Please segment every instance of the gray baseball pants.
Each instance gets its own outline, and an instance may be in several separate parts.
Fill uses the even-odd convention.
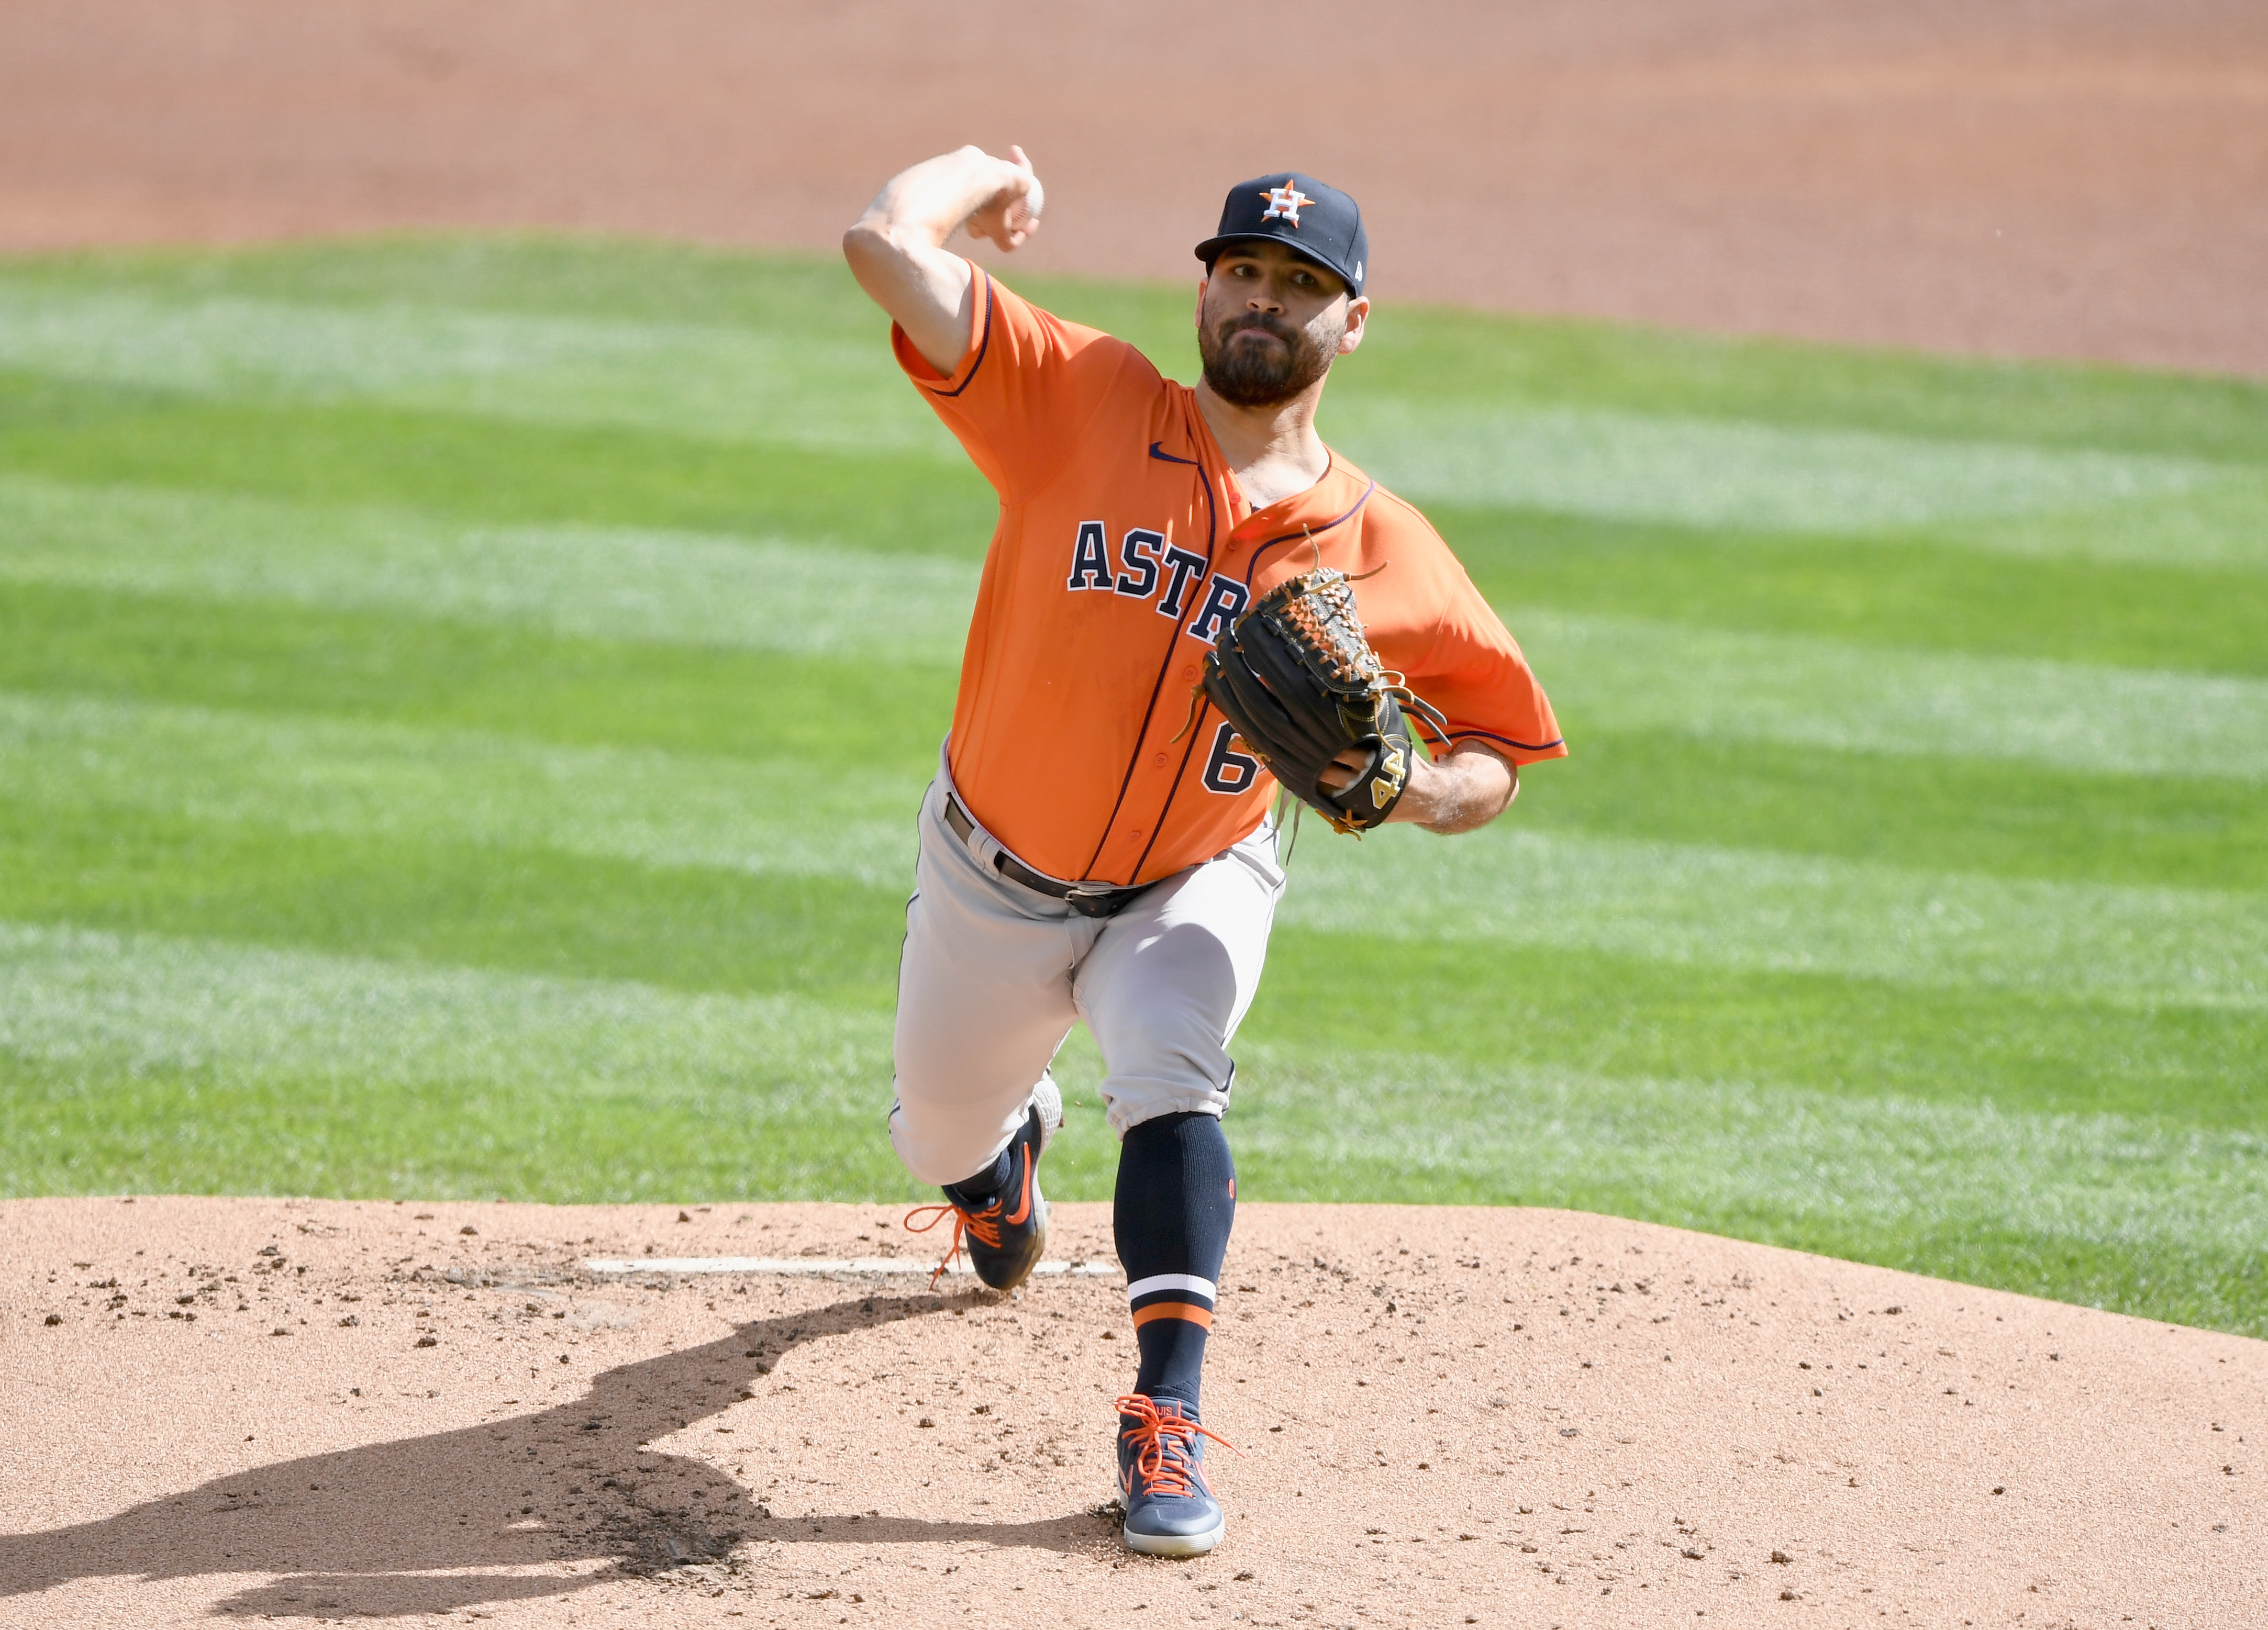
[[[1083,917],[1065,903],[1002,877],[992,863],[1002,847],[977,824],[964,842],[943,818],[951,782],[942,767],[922,804],[917,891],[909,905],[894,1044],[896,1100],[888,1120],[892,1144],[909,1171],[924,1184],[951,1185],[988,1169],[1023,1123],[1028,1105],[1074,1021],[1087,1024],[1108,1068],[1101,1092],[1114,1133],[1177,1111],[1223,1113],[1234,1070],[1226,1048],[1256,994],[1284,874],[1277,863],[1277,833],[1268,824],[1226,852],[1158,884],[1110,918]]]

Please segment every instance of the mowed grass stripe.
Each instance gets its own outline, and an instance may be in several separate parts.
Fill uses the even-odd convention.
[[[1285,922],[1358,934],[1567,944],[1679,961],[1837,972],[1924,983],[1982,982],[2115,995],[2125,999],[2257,1006],[2268,1002],[2268,915],[2261,896],[2006,880],[1739,849],[1663,845],[1507,828],[1445,845],[1400,829],[1356,847],[1312,833],[1281,913]],[[570,748],[460,732],[0,694],[0,776],[56,811],[143,811],[217,825],[539,848],[665,866],[831,876],[865,884],[910,884],[915,782],[879,775],[832,776],[791,801],[773,795],[798,767],[597,748]]]
[[[114,1190],[529,1196],[563,1201],[804,1193],[843,1198],[914,1192],[880,1134],[887,1103],[888,1017],[789,996],[688,995],[625,980],[576,980],[57,927],[0,924],[0,1191],[11,1194]]]
[[[2268,676],[2268,646],[2256,634],[2268,623],[2268,572],[2114,560],[2007,561],[1952,544],[1929,530],[1870,537],[1822,548],[1819,539],[1590,521],[1564,517],[1428,505],[1428,514],[1484,592],[1502,607],[1615,616],[1885,647],[2051,659],[2093,664]],[[2245,535],[2268,543],[2268,506]]]
[[[546,849],[375,834],[342,835],[0,800],[0,895],[17,921],[235,942],[336,955],[635,982],[699,994],[798,994],[867,1013],[889,1013],[909,890],[798,874],[666,867]]]
[[[427,512],[438,525],[551,524],[775,539],[898,555],[979,561],[998,511],[991,492],[967,466],[755,445],[735,448],[641,431],[582,430],[364,408],[262,408],[34,381],[0,373],[0,470],[98,489],[125,486]],[[2268,658],[2241,631],[2268,612],[2268,577],[2257,571],[2092,561],[2016,561],[1957,547],[1929,530],[1842,540],[1610,523],[1537,513],[1428,506],[1485,591],[1518,614],[1529,606],[1774,632],[1830,635],[1863,643],[2233,672],[2268,672]],[[2268,515],[2237,535],[2268,538]]]
[[[900,379],[846,276],[836,292],[845,320],[803,328],[458,308],[431,299],[352,306],[217,293],[166,297],[137,290],[67,291],[44,283],[0,278],[0,366],[68,380],[184,392],[227,400],[356,400],[488,417],[659,430],[681,437],[850,451],[887,449],[933,463],[954,460],[959,452]],[[2138,526],[2100,528],[2095,536],[2155,534],[2174,558],[2263,560],[2225,514],[2268,515],[2268,483],[2240,468],[2170,456],[1594,408],[1492,406],[1395,390],[1391,370],[1349,369],[1347,388],[1336,393],[1326,433],[1373,474],[1413,498],[1758,532],[1859,532],[1939,522],[2146,509]],[[2038,553],[2057,532],[2035,527],[2019,542],[1988,528],[1957,534],[1977,546]]]
[[[403,301],[372,309],[232,297],[176,300],[125,292],[69,293],[0,282],[0,366],[81,382],[130,385],[242,400],[359,400],[480,416],[663,430],[681,437],[858,451],[884,448],[939,463],[960,457],[956,444],[903,381],[887,345],[887,322],[869,320],[866,341],[784,328],[462,310]]]
[[[898,650],[907,660],[957,660],[976,588],[974,562],[807,538],[705,533],[674,528],[497,525],[406,506],[295,503],[204,492],[0,475],[0,531],[11,540],[0,574],[18,580],[339,606],[364,606],[487,620],[519,620],[567,633],[759,646],[794,652]],[[1620,528],[1557,528],[1529,519],[1454,512],[1442,516],[1477,580],[1507,606],[1560,612],[1666,610],[1668,620],[1771,632],[1815,628],[1869,647],[1893,645],[1902,632],[1931,647],[1983,651],[2021,645],[2103,665],[2268,672],[2268,652],[2253,641],[2215,639],[2220,617],[2239,622],[2252,602],[2268,617],[2268,576],[2074,566],[2020,572],[1913,543],[1872,545],[1856,560],[1791,545],[1748,563],[1770,586],[1732,576],[1705,536]],[[2110,629],[2092,609],[2109,602],[2123,608]]]
[[[956,662],[960,656],[976,592],[976,571],[961,562],[727,536],[614,528],[472,526],[413,510],[293,503],[129,488],[93,488],[18,478],[0,479],[1,577],[130,591],[395,612],[405,615],[528,626],[563,635],[762,649],[799,655],[887,655],[901,662]]]
[[[888,1017],[792,995],[677,992],[630,980],[568,980],[491,970],[341,957],[299,950],[0,921],[0,1046],[27,1056],[128,1070],[213,1063],[309,1081],[421,1083],[478,1081],[497,1087],[584,1083],[633,1087],[658,1100],[681,1090],[765,1084],[814,1108],[850,1100],[865,1105],[887,1085]]]
[[[1718,631],[1671,623],[1523,608],[1507,617],[1541,675],[1572,744],[1587,720],[1613,730],[1668,729],[1707,738],[1779,742],[1844,751],[1998,760],[2066,769],[2268,780],[2268,679],[1862,646],[1844,642]]]
[[[1303,1047],[1392,1045],[1488,1068],[1516,1063],[1605,1074],[1729,1076],[1836,1093],[1893,1092],[1965,1103],[1984,1081],[2004,1107],[2159,1114],[2205,1126],[2255,1126],[2267,1089],[2268,1013],[2258,1008],[2143,1005],[2066,992],[1977,985],[1921,986],[1815,971],[1779,972],[1498,941],[1395,937],[1282,925],[1273,939],[1270,993],[1246,1024],[1247,1039]],[[691,992],[799,993],[871,1012],[888,1013],[908,889],[802,876],[666,868],[547,850],[391,836],[293,833],[149,814],[0,802],[0,892],[18,920],[578,978],[623,979]]]
[[[282,833],[322,833],[545,848],[652,865],[829,877],[910,887],[914,817],[925,780],[846,768],[814,778],[795,760],[756,761],[630,748],[558,745],[482,733],[77,699],[32,698],[0,693],[0,781],[54,808],[146,811],[218,825],[250,825]]]
[[[2256,576],[2268,567],[2268,470],[2257,464],[2219,466],[2215,474],[2174,496],[1962,521],[1933,529],[1932,535],[1951,546],[2039,562],[2090,561],[2242,572]]]
[[[1608,322],[1536,318],[1388,303],[1368,333],[1360,372],[1381,389],[1476,408],[1583,407],[1908,435],[2268,462],[2268,386],[2255,379],[2150,372],[2089,364],[2015,362],[1674,332]],[[398,234],[225,248],[116,250],[33,256],[0,262],[0,281],[30,294],[122,294],[174,304],[232,298],[382,310],[408,305],[450,310],[759,328],[864,343],[878,321],[835,257],[561,234]],[[1019,290],[1062,315],[1128,337],[1175,378],[1192,378],[1196,362],[1186,282],[1135,283],[1048,275],[1012,264],[1002,268]]]
[[[1520,828],[1864,859],[1907,870],[2213,890],[2268,892],[2268,801],[2247,782],[2194,778],[2117,775],[1988,760],[1912,758],[1700,736],[1668,730],[1624,731],[1594,728],[1583,731],[1580,760],[1529,772],[1513,821]]]
[[[1234,1111],[1240,1180],[1255,1195],[1332,1201],[1356,1172],[1380,1193],[1409,1190],[1476,1202],[1560,1205],[1657,1220],[2189,1322],[2268,1334],[2257,1244],[2268,1224],[2268,1144],[2255,1132],[2208,1131],[2114,1114],[2012,1113],[1990,1105],[1930,1102],[1890,1096],[1833,1098],[1734,1080],[1610,1078],[1556,1070],[1494,1068],[1464,1059],[1269,1046],[1246,1049],[1255,1087]],[[1429,1112],[1411,1117],[1396,1106],[1422,1099]]]
[[[2219,468],[2203,461],[2116,452],[2083,452],[1981,440],[1935,440],[1852,430],[1798,429],[1765,423],[1593,408],[1491,408],[1359,389],[1334,397],[1326,430],[1371,474],[1410,496],[1618,519],[1765,532],[1858,532],[1965,518],[2078,510],[2191,493],[2219,481]]]
[[[527,623],[566,634],[761,646],[815,655],[871,651],[906,661],[947,660],[961,646],[976,588],[973,567],[844,548],[592,528],[468,530],[409,513],[320,510],[172,495],[163,497],[18,481],[0,485],[0,519],[24,540],[0,560],[0,576],[149,591],[187,592]],[[1791,636],[1734,634],[1631,619],[1576,616],[1529,607],[1507,615],[1540,665],[1565,722],[1591,718],[1608,728],[1676,728],[1711,737],[1786,741],[1848,750],[2002,759],[2132,773],[2268,778],[2268,680],[1883,649]]]
[[[821,781],[837,765],[925,779],[951,716],[954,664],[908,664],[873,656],[784,660],[761,650],[555,636],[521,625],[413,620],[386,613],[151,597],[5,582],[0,575],[0,690],[40,690],[299,716],[309,712],[580,745],[642,747],[770,761],[799,755]],[[2064,771],[1986,760],[1916,759],[1656,731],[1617,731],[1586,720],[1576,759],[1532,772],[1514,819],[1519,825],[1687,843],[1847,855],[1912,868],[2116,884],[2268,889],[2268,803],[2244,782]]]
[[[635,747],[765,760],[800,755],[806,780],[824,780],[836,766],[926,775],[952,716],[956,666],[902,663],[868,655],[789,659],[762,650],[559,636],[522,625],[405,618],[380,610],[344,611],[11,584],[0,576],[0,690],[198,705],[296,716],[312,713],[593,745]]]
[[[1380,1049],[1440,1061],[1446,1083],[1469,1070],[1535,1069],[1613,1078],[1726,1079],[1800,1090],[1821,1099],[1891,1096],[2051,1113],[2120,1113],[2174,1124],[2261,1131],[2268,1105],[2268,1010],[2125,1002],[2071,992],[1982,985],[1923,986],[1814,970],[1778,971],[1674,961],[1554,944],[1362,936],[1285,923],[1271,937],[1269,991],[1242,1029],[1239,1048],[1273,1047],[1281,1057]]]
[[[2197,891],[2107,887],[1926,871],[1754,849],[1651,843],[1513,828],[1484,830],[1450,844],[1399,827],[1353,845],[1314,841],[1300,846],[1278,921],[1311,930],[1411,939],[1581,947],[1656,960],[1789,971],[1815,970],[1912,983],[2061,990],[2148,1003],[2169,1002],[2257,1008],[2268,1002],[2268,896]]]
[[[1262,1047],[1250,1051],[1249,1066],[1266,1085],[1246,1104],[1254,1156],[1271,1154],[1272,1130],[1310,1156],[1320,1153],[1314,1127],[1334,1126],[1327,1154],[1335,1165],[1385,1154],[1486,1192],[1558,1190],[1599,1179],[1653,1196],[1661,1211],[1715,1215],[1770,1212],[1796,1219],[1830,1218],[1845,1230],[1898,1230],[1959,1217],[2045,1237],[2080,1237],[2095,1243],[2189,1242],[2235,1259],[2253,1248],[2268,1225],[2268,1139],[2251,1132],[2160,1126],[2146,1117],[2003,1112],[1989,1105],[1952,1105],[1888,1096],[1837,1098],[1829,1116],[1816,1095],[1735,1081],[1609,1078],[1559,1071],[1477,1071],[1463,1060],[1440,1119],[1413,1127],[1381,1112],[1369,1085],[1391,1083],[1406,1093],[1432,1089],[1445,1060],[1362,1053],[1294,1058]],[[1272,1100],[1298,1093],[1302,1118],[1288,1126]],[[1322,1197],[1304,1182],[1300,1198]]]
[[[473,522],[676,529],[814,541],[841,540],[869,551],[980,559],[998,514],[997,496],[972,468],[866,451],[836,452],[700,440],[640,429],[549,424],[357,404],[250,403],[119,386],[77,384],[0,370],[0,470],[97,488],[132,487],[435,511]]]
[[[2022,562],[2036,575],[2087,565],[2217,576],[2256,582],[2268,567],[2268,469],[2226,464],[2156,496],[2084,501],[2073,496],[2060,506],[1979,517],[1948,515],[1906,521],[1895,518],[1904,511],[1926,508],[1926,498],[1886,505],[1871,525],[1798,525],[1806,518],[1793,503],[1779,503],[1780,518],[1769,525],[1733,510],[1716,517],[1681,514],[1671,503],[1570,510],[1476,489],[1426,494],[1424,507],[1469,561],[1488,557],[1476,539],[1491,532],[1579,544],[1584,535],[1657,537],[1677,542],[1718,568],[1749,573],[1793,565],[1808,574],[1831,574],[1841,562],[1861,567],[1885,551],[1930,545],[1950,557],[1942,576],[1958,562],[1977,582],[2021,581],[2011,568]],[[1382,464],[1379,477],[1397,491],[1403,487]]]
[[[734,1086],[688,1090],[659,1100],[635,1086],[492,1084],[479,1079],[445,1082],[306,1081],[284,1076],[245,1076],[217,1066],[192,1064],[119,1073],[0,1052],[0,1194],[210,1193],[520,1200],[560,1203],[812,1199],[917,1201],[924,1198],[873,1133],[880,1112],[828,1110]]]
[[[571,981],[57,927],[0,924],[0,1059],[34,1091],[11,1112],[10,1176],[69,1166],[60,1134],[95,1120],[88,1087],[108,1077],[144,1105],[147,1125],[193,1121],[210,1156],[243,1157],[188,1101],[199,1091],[229,1103],[282,1088],[345,1120],[415,1110],[408,1129],[438,1141],[420,1150],[398,1131],[350,1156],[318,1126],[300,1169],[332,1179],[403,1164],[463,1182],[468,1172],[543,1173],[559,1198],[622,1198],[608,1181],[652,1194],[652,1171],[625,1172],[614,1140],[600,1169],[574,1160],[562,1132],[588,1126],[576,1107],[595,1098],[617,1129],[659,1125],[665,1149],[699,1115],[723,1158],[775,1182],[778,1165],[806,1164],[814,1131],[842,1136],[866,1116],[865,1136],[846,1141],[836,1178],[887,1171],[880,1120],[887,1056],[887,1020],[791,999],[688,996],[622,981]],[[2128,1117],[2029,1114],[1891,1098],[1822,1105],[1809,1094],[1727,1082],[1475,1068],[1468,1061],[1262,1047],[1246,1048],[1248,1084],[1234,1111],[1247,1191],[1259,1198],[1316,1198],[1386,1165],[1440,1198],[1595,1204],[1704,1227],[1763,1219],[1787,1243],[1857,1237],[1881,1260],[1915,1238],[1958,1230],[1977,1242],[2022,1238],[2036,1259],[2080,1244],[2091,1276],[2032,1288],[2236,1325],[2249,1314],[2220,1284],[2240,1273],[2268,1213],[2268,1150],[2255,1134],[2163,1127]],[[1070,1194],[1091,1190],[1108,1142],[1092,1112],[1092,1060],[1071,1056],[1064,1073],[1079,1102]],[[1417,1120],[1392,1106],[1422,1092],[1435,1112]]]

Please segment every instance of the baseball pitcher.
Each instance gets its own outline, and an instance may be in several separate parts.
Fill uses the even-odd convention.
[[[988,1286],[1020,1285],[1044,1249],[1048,1212],[1036,1170],[1063,1114],[1049,1066],[1074,1022],[1086,1023],[1105,1060],[1108,1121],[1121,1142],[1114,1220],[1139,1361],[1130,1392],[1116,1400],[1124,1543],[1150,1554],[1197,1555],[1219,1543],[1225,1522],[1204,1475],[1201,1372],[1235,1205],[1235,1175],[1222,1124],[1235,1076],[1228,1046],[1255,995],[1284,877],[1269,798],[1279,784],[1344,833],[1403,820],[1447,835],[1480,827],[1511,804],[1521,765],[1565,753],[1550,705],[1513,640],[1425,518],[1323,445],[1313,422],[1331,366],[1365,337],[1368,243],[1356,201],[1301,173],[1275,173],[1230,188],[1216,234],[1196,246],[1200,383],[1168,381],[1132,345],[1039,310],[944,245],[958,227],[1013,251],[1039,228],[1044,194],[1029,161],[968,147],[916,165],[892,179],[843,240],[857,280],[890,317],[896,360],[999,496],[949,733],[920,814],[917,880],[902,958],[889,1136],[909,1171],[944,1192],[932,1213]]]

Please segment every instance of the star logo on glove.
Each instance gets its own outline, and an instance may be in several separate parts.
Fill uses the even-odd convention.
[[[1266,199],[1269,206],[1263,213],[1263,221],[1278,217],[1285,219],[1296,229],[1300,225],[1299,212],[1300,207],[1313,200],[1299,191],[1295,184],[1288,183],[1281,187],[1266,189],[1261,195]]]

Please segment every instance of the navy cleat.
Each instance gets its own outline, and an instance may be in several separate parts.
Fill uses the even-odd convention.
[[[1207,1438],[1233,1447],[1186,1413],[1180,1400],[1135,1395],[1120,1397],[1117,1457],[1119,1490],[1125,1514],[1122,1537],[1128,1548],[1151,1556],[1187,1557],[1207,1553],[1219,1544],[1225,1531],[1225,1516],[1204,1475],[1204,1440]]]
[[[902,1223],[911,1232],[927,1231],[951,1215],[954,1228],[953,1243],[931,1279],[931,1289],[964,1249],[976,1277],[994,1290],[1007,1291],[1020,1286],[1041,1259],[1048,1237],[1048,1208],[1035,1171],[1045,1148],[1064,1120],[1059,1092],[1050,1079],[1043,1078],[1035,1090],[1023,1126],[1007,1146],[1009,1165],[1005,1184],[991,1195],[968,1195],[959,1185],[944,1187],[945,1204],[915,1208]],[[928,1221],[915,1224],[913,1217],[928,1212]]]

